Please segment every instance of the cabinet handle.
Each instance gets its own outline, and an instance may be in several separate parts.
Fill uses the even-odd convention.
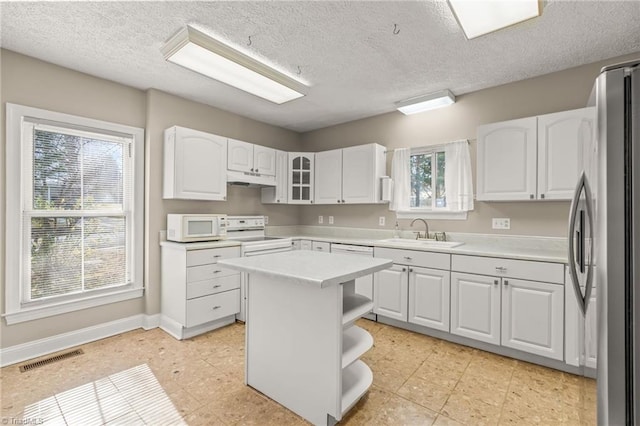
[[[494,285],[498,285],[499,284],[499,280],[494,280]]]
[[[534,199],[534,195],[532,194],[530,194],[530,199]]]
[[[506,286],[510,285],[509,284],[508,280],[504,280],[504,285]]]
[[[223,256],[221,255],[217,254],[212,257],[214,258],[219,258]]]
[[[221,285],[217,284],[213,286],[214,289],[217,288],[221,287]]]
[[[280,200],[277,200],[277,203],[280,203]]]
[[[545,198],[545,195],[544,194],[540,194],[540,198],[543,199]]]
[[[222,307],[219,305],[216,306],[215,305],[212,309],[212,310],[216,310]]]
[[[506,267],[495,267],[496,272],[499,273],[506,273],[507,269]]]
[[[408,256],[404,256],[404,259],[410,261],[412,260],[412,258]]]

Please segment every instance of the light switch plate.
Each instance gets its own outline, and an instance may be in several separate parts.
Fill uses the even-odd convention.
[[[328,218],[328,222],[330,225],[334,224],[334,216],[329,216]]]
[[[323,216],[321,215],[319,216],[318,217],[318,222],[319,224],[323,224]]]
[[[385,218],[384,216],[380,216],[379,219],[379,226],[385,226]]]
[[[493,218],[492,221],[492,228],[495,229],[501,229],[506,230],[510,229],[510,218]]]
[[[266,226],[269,222],[269,216],[264,216],[264,221]]]

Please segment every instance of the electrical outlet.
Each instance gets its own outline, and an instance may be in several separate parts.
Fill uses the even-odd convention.
[[[318,222],[319,224],[323,224],[323,216],[321,215],[319,216],[318,217]]]
[[[385,218],[384,216],[380,216],[379,219],[379,226],[385,226]]]
[[[266,226],[269,222],[269,216],[264,216],[264,221]]]
[[[334,224],[334,218],[333,216],[329,216],[328,219],[330,225]]]
[[[495,229],[510,229],[510,218],[493,218],[492,221],[492,228]]]

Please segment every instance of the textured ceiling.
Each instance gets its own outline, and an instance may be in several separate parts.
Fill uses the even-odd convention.
[[[545,1],[542,17],[470,41],[466,40],[445,1],[299,1],[215,2],[190,1],[168,2],[1,2],[1,47],[56,64],[141,89],[154,88],[258,120],[298,131],[306,131],[391,111],[396,101],[448,88],[457,95],[634,52],[640,52],[640,1]],[[282,105],[276,105],[164,61],[160,49],[166,40],[186,24],[217,37],[309,85],[307,96]]]

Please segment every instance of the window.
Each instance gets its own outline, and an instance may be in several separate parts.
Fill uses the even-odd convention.
[[[141,251],[142,241],[142,129],[135,128],[15,105],[7,104],[7,188],[13,192],[8,200],[7,231],[7,323],[52,315],[142,295]]]
[[[445,171],[445,155],[444,151],[437,151],[424,151],[410,154],[410,170],[411,182],[410,203],[409,207],[413,209],[425,209],[434,210],[440,208],[446,208]]]

